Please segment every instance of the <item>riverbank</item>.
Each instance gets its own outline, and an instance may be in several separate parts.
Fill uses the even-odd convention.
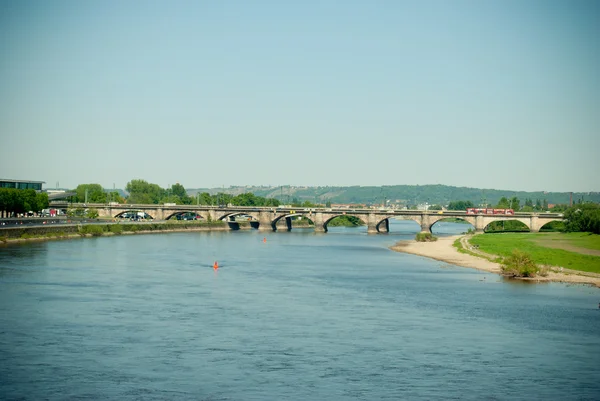
[[[0,245],[5,244],[5,245],[18,243],[73,239],[91,237],[143,234],[178,232],[203,231],[229,231],[233,229],[222,224],[209,224],[187,223],[176,224],[162,223],[126,223],[122,224],[62,224],[58,225],[29,227],[26,226],[0,229]],[[238,229],[249,229],[249,227],[238,227]]]
[[[0,246],[3,245],[54,240],[60,240],[95,237],[122,235],[147,234],[177,232],[212,231],[226,231],[249,230],[254,229],[249,222],[241,222],[233,225],[222,222],[171,222],[149,223],[118,223],[96,224],[56,224],[44,226],[23,226],[0,228]],[[306,228],[313,226],[303,223],[293,224],[293,228]],[[278,230],[288,230],[284,220],[277,225]]]
[[[125,231],[120,233],[106,232],[99,235],[79,233],[69,233],[53,235],[39,236],[33,236],[25,238],[4,238],[0,239],[0,246],[4,245],[34,242],[61,240],[78,239],[96,237],[101,237],[123,235],[134,235],[168,233],[202,231],[232,231],[228,228],[206,227],[197,227],[199,228],[175,229],[168,229],[159,231],[153,230]]]
[[[463,267],[474,268],[479,270],[501,275],[502,272],[500,264],[477,256],[459,252],[453,245],[453,244],[459,237],[464,244],[467,240],[466,236],[459,235],[455,236],[440,237],[436,242],[418,242],[414,240],[401,241],[390,247],[390,250],[422,256]],[[582,284],[589,284],[600,288],[600,277],[595,276],[587,273],[572,271],[549,271],[547,275],[533,278],[519,278],[519,280],[538,282],[560,282]]]

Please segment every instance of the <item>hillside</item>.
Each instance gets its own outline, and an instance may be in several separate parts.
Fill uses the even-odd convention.
[[[377,205],[385,203],[389,205],[407,206],[427,203],[446,205],[450,202],[460,200],[471,201],[476,205],[484,203],[495,204],[503,197],[509,198],[516,196],[523,205],[526,199],[531,199],[534,203],[539,199],[542,203],[545,199],[549,204],[568,204],[571,196],[570,192],[534,192],[458,187],[442,185],[397,185],[395,186],[365,186],[335,187],[331,186],[321,187],[304,187],[286,186],[280,187],[258,186],[240,186],[224,188],[210,188],[188,189],[188,194],[194,195],[198,192],[207,192],[211,194],[222,192],[234,195],[247,192],[251,192],[258,196],[278,199],[284,203],[288,203],[294,200],[324,203],[328,201],[332,203]],[[600,202],[600,192],[572,193],[573,203],[580,200],[596,202]]]

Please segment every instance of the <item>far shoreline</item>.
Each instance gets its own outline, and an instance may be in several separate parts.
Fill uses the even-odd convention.
[[[403,240],[389,247],[393,251],[421,256],[440,261],[457,266],[471,268],[495,274],[502,275],[502,270],[499,263],[492,262],[483,258],[459,252],[453,245],[454,241],[466,235],[455,235],[446,237],[439,237],[437,241],[431,242],[418,242],[414,240]],[[513,278],[517,280],[533,282],[559,282],[577,284],[585,284],[594,286],[600,288],[600,277],[594,277],[572,272],[549,272],[547,276],[540,276],[532,278]]]

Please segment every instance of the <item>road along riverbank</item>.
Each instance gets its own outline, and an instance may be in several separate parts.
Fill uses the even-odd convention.
[[[468,246],[468,239],[464,236],[458,235],[456,236],[440,237],[437,241],[431,242],[418,242],[414,240],[401,241],[390,247],[392,251],[402,252],[422,256],[459,266],[478,269],[479,270],[497,274],[502,274],[501,264],[480,257],[460,252],[452,245],[459,237],[464,246]],[[571,271],[566,272],[554,271],[549,271],[546,276],[539,276],[532,278],[517,278],[520,280],[536,282],[559,282],[583,284],[588,284],[596,286],[600,288],[600,278],[583,272]]]

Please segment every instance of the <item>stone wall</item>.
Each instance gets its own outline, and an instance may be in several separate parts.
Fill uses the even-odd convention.
[[[21,238],[25,234],[33,236],[44,236],[48,234],[74,234],[78,233],[78,225],[74,224],[56,224],[58,225],[38,226],[32,227],[28,226],[24,226],[4,228],[0,228],[0,236],[9,239]]]

